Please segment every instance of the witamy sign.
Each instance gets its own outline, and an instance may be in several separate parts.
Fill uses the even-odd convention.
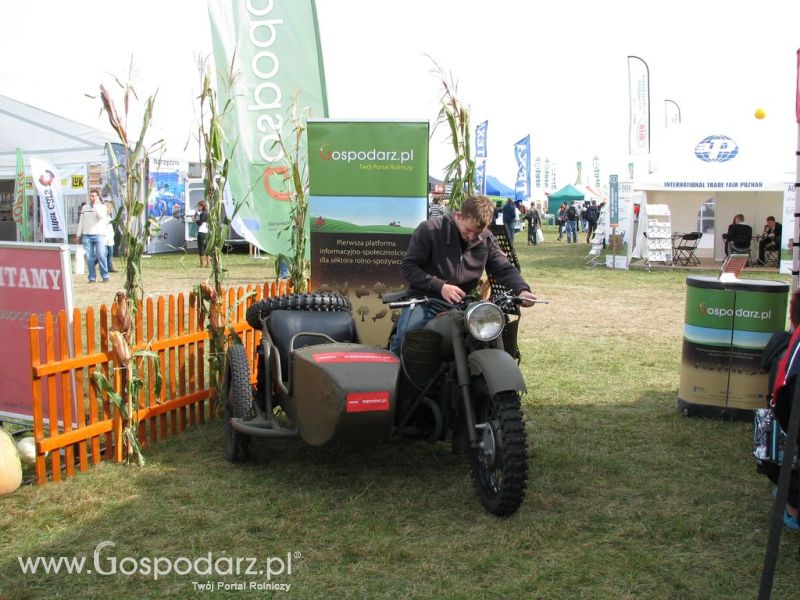
[[[32,396],[29,333],[29,321],[31,314],[37,314],[42,324],[44,320],[44,313],[49,311],[55,315],[63,309],[69,320],[72,312],[72,285],[69,266],[69,251],[67,246],[55,244],[4,243],[0,244],[0,339],[4,340],[0,347],[0,365],[2,365],[4,393],[0,397],[0,416],[28,419],[32,418]],[[69,349],[60,349],[62,357],[69,354]]]

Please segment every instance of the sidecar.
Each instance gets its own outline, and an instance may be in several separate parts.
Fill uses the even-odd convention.
[[[223,384],[226,427],[226,456],[233,462],[245,461],[249,456],[252,437],[299,437],[308,444],[319,446],[343,442],[374,443],[388,439],[392,433],[396,401],[396,386],[400,364],[394,353],[360,343],[346,297],[330,303],[326,295],[308,295],[308,302],[276,308],[264,300],[248,309],[248,321],[251,326],[258,325],[262,335],[258,351],[256,385],[251,385],[250,362],[242,345],[229,347]]]

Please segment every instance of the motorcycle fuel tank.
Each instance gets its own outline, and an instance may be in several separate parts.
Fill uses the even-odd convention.
[[[333,442],[375,442],[388,439],[392,434],[395,406],[395,390],[400,363],[398,358],[391,352],[366,345],[336,343],[309,346],[293,351],[292,372],[292,398],[296,427],[305,442],[318,446]]]

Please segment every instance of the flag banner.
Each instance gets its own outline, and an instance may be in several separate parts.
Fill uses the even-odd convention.
[[[67,242],[67,234],[65,224],[63,194],[60,176],[58,171],[51,163],[32,156],[29,160],[33,181],[39,196],[42,227],[45,238],[60,238]]]
[[[542,163],[540,157],[536,157],[534,163],[535,187],[537,189],[541,189],[542,185],[542,179],[541,175],[542,167]]]
[[[230,91],[219,79],[219,107],[231,100],[235,107],[224,125],[229,147],[235,147],[229,178],[232,202],[240,207],[232,227],[248,242],[271,254],[290,254],[290,236],[288,232],[278,235],[290,225],[290,206],[291,178],[282,153],[276,143],[281,132],[291,147],[292,125],[289,113],[293,96],[297,95],[297,109],[310,117],[327,117],[327,99],[314,0],[254,3],[248,0],[209,0],[208,4],[216,69],[221,74],[227,72],[235,55],[234,71],[240,75]],[[301,161],[308,155],[305,137],[301,143]]]
[[[798,124],[800,124],[800,49],[797,52],[797,67],[796,90],[796,119]]]
[[[429,124],[425,122],[310,120],[308,124],[309,164],[309,202],[311,278],[315,291],[336,291],[351,298],[360,342],[376,345],[385,344],[399,311],[392,311],[382,301],[383,292],[405,288],[405,282],[399,269],[414,229],[427,218]]]
[[[681,124],[681,115],[680,108],[675,101],[667,99],[665,102],[665,123],[666,129],[673,128]]]
[[[630,180],[634,180],[635,163],[633,162],[629,162],[628,165],[629,178]]]
[[[474,177],[475,186],[475,190],[476,194],[484,195],[486,191],[486,180],[485,176],[486,170],[486,162],[485,160],[476,166]]]
[[[581,184],[582,176],[582,161],[578,161],[576,164],[577,176],[576,175],[575,185],[579,185]]]
[[[480,124],[476,127],[475,152],[475,158],[487,157],[487,142],[488,120]]]
[[[599,157],[595,156],[592,164],[593,168],[594,184],[596,189],[600,189],[600,166]]]
[[[556,163],[554,162],[552,163],[551,164],[551,182],[553,189],[558,189],[556,173]]]
[[[545,159],[544,168],[544,190],[550,189],[550,163],[549,159]]]
[[[25,186],[26,186],[23,154],[18,147],[16,150],[16,174],[13,207],[13,218],[18,230],[18,239],[21,241],[29,241],[28,220],[28,205]]]
[[[515,186],[515,199],[519,200],[530,198],[530,135],[529,135],[515,143],[515,154],[518,170],[517,178]]]
[[[650,155],[650,142],[649,69],[646,63],[641,58],[634,56],[628,56],[629,109],[630,113],[629,124],[629,155]]]
[[[619,179],[618,175],[610,175],[609,180],[609,227],[617,227],[619,224]]]

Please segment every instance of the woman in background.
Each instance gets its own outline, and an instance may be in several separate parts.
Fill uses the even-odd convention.
[[[117,272],[114,268],[113,264],[114,244],[114,240],[115,232],[113,220],[114,216],[114,203],[106,200],[105,205],[108,211],[109,221],[106,225],[105,234],[105,243],[106,253],[107,269],[109,273]]]
[[[200,265],[201,268],[210,266],[208,257],[206,254],[206,243],[208,231],[208,208],[205,201],[200,201],[194,218],[196,223],[198,224],[197,241],[198,250]]]

